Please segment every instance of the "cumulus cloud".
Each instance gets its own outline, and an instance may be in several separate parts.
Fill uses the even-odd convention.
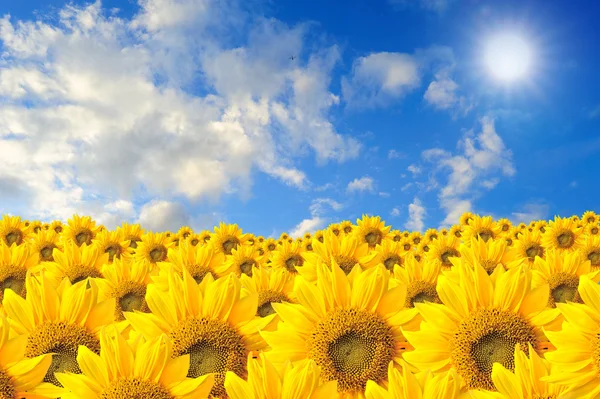
[[[400,215],[400,211],[399,208],[395,207],[395,209],[394,207],[390,213],[390,216],[395,217],[399,216]]]
[[[309,208],[311,217],[303,220],[291,229],[290,235],[293,237],[299,237],[308,232],[312,233],[325,227],[329,219],[325,215],[328,211],[330,209],[337,212],[343,208],[342,204],[330,198],[318,198],[313,200]]]
[[[405,224],[405,228],[409,230],[416,231],[423,231],[424,227],[424,219],[426,216],[426,212],[425,208],[422,203],[419,199],[415,197],[412,203],[408,207],[409,218]]]
[[[374,181],[371,177],[365,176],[360,178],[357,178],[348,183],[347,188],[347,192],[351,193],[356,192],[372,192],[374,189]]]
[[[140,193],[170,202],[177,196],[193,201],[216,200],[223,195],[244,195],[251,191],[253,170],[265,173],[292,187],[303,189],[309,184],[306,174],[296,166],[298,159],[312,153],[319,163],[340,162],[357,157],[362,146],[356,139],[339,133],[328,119],[328,112],[340,99],[329,91],[331,72],[340,58],[336,47],[308,47],[309,26],[289,27],[276,20],[259,20],[243,25],[251,17],[241,13],[235,1],[211,2],[204,0],[140,0],[139,11],[130,19],[107,15],[100,2],[85,6],[66,6],[54,17],[37,22],[0,18],[0,30],[3,54],[0,64],[0,165],[0,186],[18,185],[29,202],[27,218],[67,218],[75,212],[94,212],[109,220],[109,214],[121,215],[122,210],[99,206],[89,199],[105,204],[134,200]],[[307,55],[293,64],[288,61],[289,52]],[[238,41],[232,43],[232,34],[244,30]],[[7,201],[8,195],[2,190],[0,201]]]
[[[513,212],[509,218],[513,224],[517,224],[522,222],[527,223],[536,220],[547,220],[549,216],[549,207],[547,204],[539,203],[527,203],[521,207],[520,211],[516,212]]]
[[[424,160],[434,164],[434,173],[443,174],[447,180],[445,185],[441,186],[438,196],[441,208],[446,212],[446,216],[441,225],[443,227],[456,223],[463,212],[472,211],[472,200],[479,191],[493,189],[499,182],[501,176],[513,176],[516,172],[512,159],[512,154],[496,131],[493,119],[485,117],[480,120],[482,130],[476,134],[469,130],[457,144],[458,151],[454,154],[439,148],[434,148],[423,151],[421,155]]]
[[[433,107],[439,110],[449,110],[455,118],[459,115],[466,115],[475,106],[464,96],[459,94],[459,85],[452,79],[451,74],[453,66],[448,66],[443,68],[435,74],[435,79],[431,81],[424,95],[424,100]]]
[[[183,206],[179,203],[160,200],[154,200],[142,206],[137,222],[150,231],[177,231],[182,225],[189,225],[190,217]]]
[[[388,159],[398,159],[406,157],[406,155],[394,149],[392,149],[388,151]]]
[[[407,170],[413,174],[413,176],[417,175],[421,173],[421,168],[418,166],[414,164],[412,164],[407,167]]]

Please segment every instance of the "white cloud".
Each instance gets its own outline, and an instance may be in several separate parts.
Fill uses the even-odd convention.
[[[388,153],[388,159],[396,159],[405,158],[406,156],[406,155],[394,149],[390,149]]]
[[[528,223],[535,220],[547,220],[549,215],[549,207],[547,204],[535,203],[526,203],[519,212],[513,212],[509,219],[515,224],[522,223],[520,222]]]
[[[371,177],[365,176],[363,177],[354,179],[354,180],[348,183],[347,187],[347,191],[351,193],[354,192],[372,192],[374,189],[374,181]]]
[[[424,227],[424,219],[426,216],[426,211],[419,199],[415,197],[412,203],[408,207],[409,219],[404,225],[406,229],[414,231],[423,231]]]
[[[460,114],[464,116],[474,107],[473,103],[469,101],[466,97],[458,94],[459,86],[450,76],[453,66],[449,66],[444,68],[436,73],[435,78],[429,85],[424,95],[425,101],[437,109],[442,110],[448,110],[452,112],[455,118]]]
[[[434,164],[434,172],[448,172],[446,184],[440,188],[439,195],[440,207],[446,212],[441,228],[458,222],[461,213],[472,210],[472,199],[479,190],[491,190],[500,182],[500,176],[513,176],[516,172],[512,159],[512,152],[506,148],[502,139],[496,132],[493,119],[485,117],[480,120],[482,131],[475,135],[472,131],[467,132],[458,143],[458,152],[454,154],[439,148],[428,149],[422,152],[422,158]],[[436,182],[433,187],[438,187]]]
[[[380,192],[378,193],[380,197],[387,198],[389,198],[391,196],[390,193],[386,192]]]
[[[395,209],[394,207],[390,213],[390,216],[395,217],[399,216],[400,215],[400,211],[399,208],[395,207]]]
[[[300,222],[291,230],[290,235],[293,237],[297,237],[301,236],[307,232],[313,233],[317,230],[324,228],[328,220],[329,219],[323,216],[327,213],[327,208],[330,208],[334,211],[338,211],[344,208],[342,204],[330,198],[318,198],[313,200],[309,208],[311,214],[311,218],[305,219]]]
[[[142,206],[137,223],[139,223],[146,229],[157,232],[168,230],[171,231],[177,231],[182,225],[188,225],[190,221],[190,217],[183,206],[179,203],[160,200],[154,200]]]
[[[194,201],[205,199],[216,201],[221,195],[246,195],[251,191],[253,170],[262,172],[300,190],[309,184],[306,174],[295,165],[298,158],[313,153],[318,163],[340,162],[357,157],[362,146],[356,139],[339,133],[328,119],[328,112],[340,99],[329,91],[331,72],[340,58],[336,47],[318,48],[309,43],[309,25],[290,28],[277,21],[260,19],[245,26],[235,1],[215,2],[204,0],[141,0],[140,10],[132,19],[109,17],[98,2],[85,7],[65,6],[56,17],[35,22],[12,20],[8,15],[0,19],[0,39],[4,51],[0,67],[0,168],[0,183],[20,186],[20,198],[27,199],[25,218],[69,218],[74,212],[115,213],[89,201],[93,195],[105,203],[134,200],[140,193],[169,201],[178,196]],[[234,47],[228,43],[231,34],[246,26],[253,26],[243,34],[244,42]],[[290,53],[305,55],[294,63],[288,62]],[[2,192],[0,202],[16,196]]]
[[[412,164],[407,167],[407,170],[413,174],[413,176],[417,175],[421,173],[421,169],[419,166]]]
[[[420,81],[418,60],[410,54],[381,52],[356,59],[353,64],[351,77],[342,79],[342,92],[344,100],[352,106],[366,107],[379,106],[385,106],[389,101],[400,97],[418,86]]]
[[[447,10],[449,6],[454,0],[389,0],[390,3],[395,6],[406,7],[418,7],[428,11],[432,11],[434,12],[441,13]]]

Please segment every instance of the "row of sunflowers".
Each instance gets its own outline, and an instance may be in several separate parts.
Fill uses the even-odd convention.
[[[6,214],[0,222],[0,399],[87,398],[117,399],[134,398],[330,399],[334,398],[405,399],[501,398],[520,399],[600,398],[600,217],[589,210],[584,215],[515,225],[506,219],[495,220],[466,212],[450,229],[429,229],[423,233],[394,230],[378,217],[363,216],[356,224],[346,221],[295,239],[284,233],[278,239],[245,234],[237,225],[221,224],[212,231],[195,232],[185,225],[177,232],[145,232],[139,225],[126,223],[111,231],[88,217],[73,216],[67,223],[30,221]]]

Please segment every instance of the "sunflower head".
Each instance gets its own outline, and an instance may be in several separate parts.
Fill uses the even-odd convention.
[[[230,273],[233,273],[238,276],[244,274],[251,276],[253,271],[253,267],[263,267],[266,260],[266,256],[260,254],[259,248],[245,245],[247,246],[240,246],[236,249],[233,249],[232,254],[226,257],[226,259],[224,263],[216,268],[217,274],[220,276],[224,276]]]
[[[142,240],[142,236],[145,232],[144,231],[139,224],[132,224],[124,223],[116,229],[120,234],[123,240],[129,240],[130,242],[129,246],[134,249],[137,248],[137,244]]]
[[[193,231],[191,227],[187,226],[183,226],[178,230],[177,234],[180,238],[180,239],[184,240],[188,238],[187,237],[193,234]]]
[[[416,231],[411,233],[409,239],[413,245],[414,246],[416,246],[420,244],[422,240],[422,236],[420,232]]]
[[[592,270],[600,270],[600,235],[595,235],[591,236],[587,236],[584,247],[580,251],[580,253],[583,258],[589,260]]]
[[[367,243],[370,248],[375,248],[376,245],[381,243],[383,239],[387,236],[392,226],[385,226],[385,222],[383,222],[379,216],[371,217],[367,215],[363,215],[361,219],[357,219],[357,225],[352,234],[357,238],[360,243]]]
[[[165,233],[147,233],[141,236],[141,242],[138,242],[134,257],[137,260],[147,261],[152,264],[167,260],[168,249],[174,247],[174,244],[171,238],[167,237]]]
[[[584,235],[587,236],[599,236],[600,234],[600,224],[598,223],[591,223],[587,225],[586,225],[584,229]]]
[[[454,225],[449,229],[449,233],[448,234],[455,237],[460,238],[462,237],[463,230],[463,226],[461,225]]]
[[[334,235],[338,236],[341,234],[346,234],[341,227],[339,223],[333,223],[328,226],[327,230],[332,232]]]
[[[183,241],[179,247],[168,249],[167,262],[158,262],[159,267],[165,271],[170,271],[170,267],[182,277],[185,269],[198,284],[209,274],[215,279],[218,274],[218,269],[223,266],[226,256],[212,245],[198,245],[194,246],[188,241]]]
[[[441,235],[439,231],[436,229],[431,228],[426,231],[425,232],[423,236],[424,237],[424,241],[429,242],[430,242],[439,238],[440,234]]]
[[[595,212],[591,211],[587,211],[582,215],[581,220],[584,225],[593,224],[597,224],[600,220],[598,216]]]
[[[506,234],[511,230],[513,226],[509,219],[503,218],[496,220],[496,224],[498,225],[501,234]]]
[[[39,254],[39,258],[40,262],[51,262],[54,260],[53,256],[53,252],[54,248],[62,249],[62,243],[58,234],[53,230],[49,229],[47,230],[42,230],[33,238],[32,245],[33,250]]]
[[[110,231],[106,230],[98,233],[93,241],[99,248],[100,252],[109,254],[108,261],[110,264],[116,258],[118,259],[122,257],[131,257],[134,251],[134,249],[130,247],[130,241],[123,238],[123,230]]]
[[[340,227],[344,234],[350,234],[353,230],[355,226],[354,225],[351,221],[347,220],[343,220],[345,221],[340,222]]]
[[[470,212],[466,212],[462,214],[459,219],[459,223],[460,225],[465,227],[469,225],[470,221],[476,216],[472,213]]]
[[[451,258],[462,256],[459,251],[460,239],[452,235],[441,236],[428,245],[428,250],[425,254],[426,261],[438,264],[444,269],[448,269],[452,267]]]
[[[531,231],[526,230],[524,231],[519,231],[517,235],[517,239],[513,240],[513,244],[510,249],[510,252],[513,259],[523,259],[530,264],[534,262],[536,257],[545,257],[545,249],[542,244],[541,237],[541,233],[538,231]]]
[[[26,292],[26,277],[30,269],[38,264],[39,255],[33,249],[26,245],[14,245],[8,246],[0,241],[0,305],[4,296],[5,290],[12,290],[18,295],[24,297]]]
[[[298,273],[297,269],[303,266],[305,260],[302,254],[303,250],[302,243],[298,242],[289,243],[285,242],[280,246],[278,246],[276,250],[270,253],[271,267],[275,269],[284,269],[289,273],[296,274]]]
[[[19,246],[26,242],[29,237],[34,236],[31,232],[30,223],[26,226],[19,216],[14,216],[4,215],[0,223],[0,239],[8,246],[15,245]]]
[[[237,224],[232,224],[228,225],[224,223],[220,223],[219,227],[215,227],[210,239],[217,249],[227,255],[231,255],[234,248],[235,250],[238,246],[247,244],[248,234],[243,234],[242,231]]]
[[[391,230],[389,234],[391,238],[392,241],[397,242],[401,241],[404,237],[404,236],[400,230]]]
[[[62,222],[58,220],[54,220],[56,221],[52,221],[49,226],[49,230],[55,231],[56,233],[60,235],[63,231],[64,230],[64,226]]]
[[[96,222],[89,216],[80,216],[76,214],[68,220],[61,237],[66,241],[74,242],[78,247],[84,244],[91,245],[92,241],[99,230],[99,226],[96,226]]]
[[[499,225],[493,220],[491,216],[486,216],[482,217],[478,215],[476,215],[470,220],[468,225],[464,227],[464,234],[463,234],[465,242],[468,246],[471,241],[471,238],[478,237],[485,241],[495,238],[501,234],[501,229]]]
[[[39,266],[39,271],[45,270],[48,275],[59,281],[66,277],[73,284],[89,278],[102,278],[101,269],[103,264],[108,263],[109,254],[101,252],[100,247],[95,244],[89,245],[84,244],[78,247],[74,241],[66,241],[62,249],[56,248],[53,251],[54,262],[48,262]]]
[[[546,249],[556,249],[560,251],[567,251],[571,252],[575,251],[583,246],[582,228],[578,228],[572,218],[567,219],[556,216],[554,220],[549,223],[545,233],[542,234],[542,243]]]
[[[395,266],[403,267],[404,263],[404,259],[408,251],[406,251],[402,242],[396,242],[392,240],[384,240],[381,244],[376,246],[375,251],[377,255],[375,259],[377,260],[377,264],[383,264],[388,271],[393,272]],[[371,265],[372,268],[375,265]]]
[[[256,293],[258,296],[258,303],[256,315],[263,318],[276,313],[273,307],[273,303],[294,302],[294,295],[293,291],[295,278],[293,274],[288,273],[285,269],[270,269],[254,267],[250,278],[246,273],[240,276],[241,285],[245,288],[241,289],[250,293]]]

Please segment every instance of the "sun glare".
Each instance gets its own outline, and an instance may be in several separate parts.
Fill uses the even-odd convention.
[[[506,82],[511,82],[519,79],[525,76],[530,68],[531,62],[531,50],[527,42],[521,37],[511,34],[503,34],[494,37],[488,42],[485,51],[485,62],[491,73],[497,79]]]

